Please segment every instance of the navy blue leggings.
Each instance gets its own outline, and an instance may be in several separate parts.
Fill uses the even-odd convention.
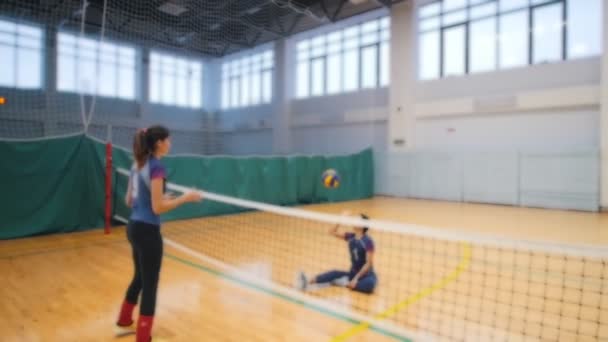
[[[353,290],[364,293],[371,294],[374,290],[376,286],[377,282],[377,278],[374,272],[369,272],[358,280],[357,284]],[[346,272],[337,270],[333,270],[319,275],[315,278],[315,283],[329,283],[337,279],[347,276],[349,281],[353,279],[356,273],[350,272]]]
[[[140,315],[153,316],[155,311],[157,292],[158,285],[163,253],[163,244],[159,226],[137,221],[132,221],[128,223],[127,232],[127,236],[132,248],[134,268],[134,275],[126,294],[126,300],[131,303],[136,304],[140,293],[141,297]]]

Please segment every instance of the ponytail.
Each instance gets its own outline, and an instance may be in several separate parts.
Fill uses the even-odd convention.
[[[136,132],[134,137],[133,146],[133,153],[138,169],[142,168],[146,162],[150,154],[147,142],[146,133],[146,129],[141,129]]]
[[[164,140],[169,137],[169,130],[163,126],[156,125],[145,129],[141,129],[136,132],[133,143],[133,153],[138,169],[141,169],[146,163],[149,157],[155,152],[158,141]]]

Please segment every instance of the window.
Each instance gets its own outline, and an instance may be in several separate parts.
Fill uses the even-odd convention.
[[[10,21],[0,20],[0,65],[2,65],[0,72],[0,86],[16,88],[33,89],[42,87],[42,68],[43,40],[42,29],[34,26],[19,24]]]
[[[461,75],[465,73],[466,64],[465,63],[466,60],[465,55],[466,27],[463,25],[459,25],[443,30],[443,37],[444,46],[443,57],[443,72],[444,76]]]
[[[361,88],[370,88],[383,87],[389,85],[390,61],[390,20],[387,16],[379,19],[370,20],[344,29],[317,36],[299,41],[296,46],[296,56],[297,62],[295,96],[301,98],[354,91]]]
[[[418,7],[418,53],[419,79],[424,80],[517,67],[533,64],[549,63],[569,59],[600,55],[602,51],[602,18],[602,0],[569,1],[565,0],[440,0]]]
[[[491,18],[471,22],[470,27],[470,38],[469,42],[470,60],[470,72],[477,72],[490,71],[496,68],[496,17],[489,17]]]
[[[195,108],[202,108],[202,63],[195,60],[157,52],[150,52],[149,85],[149,98],[151,103],[155,103],[173,106]]]
[[[419,79],[424,80],[439,78],[440,74],[439,66],[440,62],[440,46],[439,31],[431,31],[425,33],[420,36],[419,53]]]
[[[499,29],[501,33],[499,40],[500,44],[500,51],[499,60],[500,68],[509,68],[521,66],[528,64],[529,35],[528,32],[528,10],[524,10],[507,14],[500,17]]]
[[[554,3],[556,4],[533,8],[533,46],[532,50],[533,56],[533,61],[535,64],[555,61],[562,59],[563,50],[562,41],[562,16],[563,14],[562,3]]]
[[[567,25],[568,39],[567,37],[568,47],[568,57],[575,58],[600,55],[602,51],[602,0],[585,0],[583,5],[578,1],[568,1],[567,5],[568,20]]]
[[[258,105],[264,103],[270,103],[272,99],[272,82],[274,63],[274,55],[272,50],[267,51],[245,56],[227,61],[222,64],[222,108],[227,109]]]
[[[136,56],[135,49],[129,46],[105,41],[104,42],[67,33],[57,33],[57,68],[57,87],[58,91],[74,92],[127,99],[135,99],[136,77]]]

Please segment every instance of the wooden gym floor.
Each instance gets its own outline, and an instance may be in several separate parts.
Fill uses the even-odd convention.
[[[111,235],[104,235],[100,230],[13,240],[0,241],[0,272],[3,282],[0,290],[0,341],[130,341],[133,337],[115,338],[112,330],[118,307],[132,273],[129,245],[126,241],[124,228],[116,228]],[[352,330],[356,323],[344,316],[307,305],[294,298],[238,280],[230,274],[167,245],[162,269],[154,333],[170,341],[327,341]],[[531,240],[602,245],[608,245],[608,214],[600,214],[385,198],[376,198],[369,200],[310,206],[306,209],[340,214],[343,209],[366,213],[374,218],[469,232],[480,232]],[[337,242],[324,239],[326,227],[309,228],[320,234],[293,233],[287,230],[259,229],[237,229],[260,214],[251,213],[241,215],[241,220],[217,226],[225,227],[202,235],[193,228],[220,218],[169,223],[163,227],[165,237],[228,263],[251,268],[253,272],[265,274],[276,282],[288,285],[299,267],[310,273],[348,264],[346,249],[338,244],[335,253],[329,253],[328,259],[319,261],[318,255]],[[383,260],[378,247],[378,273],[382,275],[378,293],[372,296],[357,295],[341,289],[330,289],[317,295],[359,312],[377,312],[389,304],[391,278],[404,275],[391,275],[390,270],[381,268],[392,258],[409,256],[391,254]],[[342,339],[350,341],[387,341],[395,339],[382,330],[360,329]],[[424,322],[410,320],[422,307],[395,313],[396,323],[403,323],[409,328],[424,329]],[[400,246],[388,237],[378,236],[378,246]],[[276,251],[269,259],[260,258],[261,251]],[[460,260],[456,258],[442,266],[457,267]],[[291,226],[288,221],[279,220],[276,225],[282,228]],[[309,247],[308,242],[321,247]]]

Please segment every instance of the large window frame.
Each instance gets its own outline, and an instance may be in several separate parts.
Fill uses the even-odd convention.
[[[322,96],[328,96],[356,91],[364,89],[387,87],[390,82],[390,16],[382,16],[336,30],[319,34],[298,40],[295,45],[296,57],[295,98],[300,99]],[[364,84],[365,76],[364,56],[372,56],[375,61],[372,72],[374,79],[373,84]],[[321,78],[321,89],[318,90],[317,77],[314,66],[321,63],[323,71]],[[330,62],[337,62],[341,69],[330,75],[329,66]],[[337,74],[340,79],[336,82],[333,78],[331,87],[329,79]],[[348,64],[356,63],[355,70],[348,69]]]
[[[102,41],[75,33],[60,30],[57,34],[57,74],[56,83],[58,92],[77,93],[81,92],[88,95],[92,95],[129,100],[137,100],[137,77],[138,51],[134,46],[127,44],[106,40]],[[85,70],[91,69],[92,83],[87,86],[79,84],[80,74],[86,72]],[[131,78],[130,89],[125,89],[124,79],[130,74]],[[107,91],[108,79],[113,83],[111,90]],[[70,71],[63,69],[70,66]]]
[[[245,55],[240,55],[233,57],[228,57],[222,64],[221,108],[224,110],[229,110],[267,104],[271,103],[273,96],[274,71],[275,65],[274,52],[273,48],[269,48]]]
[[[194,109],[201,109],[203,105],[203,81],[204,65],[202,61],[196,58],[191,58],[164,51],[152,50],[149,55],[149,76],[148,83],[149,103]]]
[[[445,32],[460,26],[464,27],[465,42],[463,51],[465,66],[463,75],[480,72],[489,72],[508,68],[538,64],[551,63],[577,58],[576,53],[569,51],[568,38],[568,16],[569,2],[576,0],[526,0],[516,3],[508,3],[503,0],[465,0],[462,5],[447,9],[443,8],[445,0],[441,0],[422,5],[416,9],[419,59],[418,63],[420,71],[417,79],[424,80],[445,78],[451,76],[446,74],[445,65],[450,56],[447,57]],[[502,32],[501,18],[508,16],[518,14],[527,16],[527,55],[525,64],[516,64],[512,66],[503,66],[501,51],[501,39],[505,39],[503,35],[509,32]],[[559,28],[550,27],[555,35],[555,30],[559,30],[560,58],[550,58],[541,60],[535,59],[534,47],[542,37],[540,33],[535,32],[536,27],[534,21],[535,15],[543,11],[552,7],[561,6],[560,18],[553,21],[561,23]],[[495,59],[493,67],[482,70],[472,70],[472,39],[471,27],[477,23],[494,18],[495,29],[493,54]],[[428,76],[423,73],[422,67],[424,58],[422,48],[422,37],[438,31],[439,56],[438,75]],[[425,41],[427,45],[433,43]],[[594,56],[596,52],[589,54]]]
[[[45,30],[38,25],[14,20],[0,16],[0,51],[4,55],[0,58],[3,62],[0,80],[0,87],[20,89],[43,89],[45,81],[44,75],[45,71]],[[24,61],[23,57],[28,55],[38,60],[35,66]],[[24,78],[21,74],[29,74],[35,78],[28,77]],[[37,69],[32,73],[31,68]],[[8,51],[11,52],[9,57]]]

